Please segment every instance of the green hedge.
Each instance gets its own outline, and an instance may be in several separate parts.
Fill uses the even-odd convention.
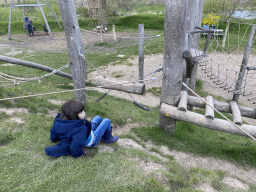
[[[11,34],[19,34],[24,33],[23,28],[23,21],[15,21],[11,23]],[[50,27],[51,31],[55,32],[58,31],[62,31],[59,27],[57,21],[55,20],[48,20],[48,23]],[[0,35],[3,35],[8,34],[8,28],[9,22],[0,22]],[[37,31],[39,30],[43,31],[42,25],[43,21],[42,22],[38,21],[40,22],[36,21],[38,22],[34,22],[33,25],[36,29]],[[62,22],[60,22],[60,23],[63,27]]]
[[[80,28],[93,27],[94,27],[98,25],[98,20],[96,19],[80,19],[78,20]],[[15,21],[11,23],[11,33],[14,34],[19,34],[24,33],[23,28],[23,21]],[[48,20],[48,23],[52,32],[64,31],[62,30],[64,29],[60,29],[58,24],[56,20]],[[9,22],[0,22],[0,35],[3,35],[8,34],[8,28]],[[42,24],[45,22],[43,21],[36,21],[38,22],[34,22],[33,25],[36,29],[37,31],[39,30],[43,31]],[[63,25],[62,21],[61,20],[60,23],[62,27]]]
[[[150,14],[152,15],[137,15],[122,17],[116,17],[110,18],[108,19],[108,23],[109,25],[113,25],[113,24],[117,26],[122,27],[137,29],[139,24],[144,24],[144,29],[149,29],[164,30],[164,22],[165,16],[164,14],[158,15],[154,15]],[[82,28],[95,28],[98,24],[98,20],[96,19],[79,19],[79,26]],[[11,30],[12,34],[15,34],[24,33],[23,28],[23,21],[14,21],[11,26]],[[52,31],[55,32],[60,31],[64,31],[60,29],[56,20],[49,20],[48,22]],[[0,35],[8,34],[8,22],[0,22]],[[237,33],[239,29],[239,25],[240,24],[231,22],[229,27],[229,31]],[[221,29],[226,29],[227,22],[225,21],[220,21],[218,24],[218,28]],[[38,21],[34,23],[37,31],[39,29],[43,31],[42,24],[45,21],[38,22]],[[248,26],[248,24],[241,24],[240,27],[240,31],[241,33],[245,32]],[[256,19],[255,18],[252,22],[252,23],[256,23]],[[62,22],[60,22],[62,26],[63,26]],[[249,22],[247,21],[245,20],[245,22]]]
[[[160,30],[164,30],[164,21],[165,15],[163,14],[159,15],[155,15],[152,14],[148,15],[138,15],[128,16],[120,18],[116,25],[119,26],[125,26],[123,27],[138,29],[138,25],[140,24],[144,24],[144,28],[147,29],[153,29]]]

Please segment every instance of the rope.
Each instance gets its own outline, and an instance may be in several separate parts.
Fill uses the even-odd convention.
[[[87,60],[83,54],[79,53],[80,56],[88,63],[102,76],[105,78],[107,77],[105,76],[95,67]]]
[[[66,65],[61,67],[58,69],[54,70],[50,73],[47,74],[40,77],[26,78],[22,78],[16,77],[6,74],[0,72],[0,77],[6,79],[8,79],[3,77],[9,77],[9,81],[13,81],[13,84],[3,85],[0,86],[1,87],[9,86],[15,84],[13,85],[18,85],[24,83],[37,80],[40,82],[46,77],[50,76],[64,69],[69,67],[70,65],[70,63]],[[19,80],[17,83],[16,80]],[[12,80],[13,79],[15,80]]]
[[[149,39],[158,38],[164,36],[164,34],[160,35],[153,36],[149,37],[126,37],[111,35],[102,33],[94,32],[89,30],[81,29],[81,27],[80,30],[96,34],[104,36],[114,37],[124,39]],[[75,28],[78,28],[79,29],[78,27]]]
[[[237,74],[241,75],[236,69],[235,71],[235,66],[231,65],[230,66],[230,67],[224,64],[219,65],[221,64],[220,63],[213,60],[208,54],[203,57],[199,58],[200,62],[199,66],[200,66],[203,71],[204,71],[205,77],[203,77],[206,81],[207,83],[207,79],[210,78],[216,87],[217,88],[222,88],[227,91],[239,94],[243,94],[244,95],[251,86],[256,86],[251,84],[255,81],[255,73],[245,73],[246,77],[242,79],[236,76],[238,76]],[[210,46],[212,46],[214,41],[218,44],[215,50],[211,47],[211,48],[218,57],[219,55],[216,51],[216,50],[219,46],[223,54],[227,54],[225,50],[220,46],[219,42],[214,39],[210,44]],[[242,65],[236,60],[231,56],[229,56],[229,60],[234,62],[235,64],[239,63],[240,67]],[[236,83],[241,83],[241,90],[236,91],[235,87]],[[191,38],[194,45],[200,50],[200,49],[196,43],[195,43],[193,38]],[[235,79],[241,79],[238,81]],[[236,78],[231,78],[234,76]],[[238,43],[241,45],[241,42]],[[209,50],[209,46],[207,50]],[[226,74],[224,74],[225,72],[226,70]]]
[[[0,101],[11,100],[23,98],[35,97],[36,96],[41,96],[54,94],[63,93],[75,91],[84,90],[95,90],[95,88],[104,88],[108,89],[107,87],[111,86],[120,85],[135,83],[135,82],[139,80],[136,80],[132,82],[117,83],[108,85],[101,86],[91,87],[86,88],[74,89],[65,91],[53,92],[40,94],[30,95],[17,97],[7,98],[0,99]],[[149,81],[153,79],[152,77],[151,79],[147,79],[141,80],[139,81]],[[162,78],[164,77],[160,77],[157,79]],[[158,78],[153,78],[156,79]]]
[[[156,108],[159,108],[159,106],[151,108],[148,108],[134,100],[130,93],[129,94],[133,102],[133,104],[134,104],[144,110],[149,111]]]
[[[250,134],[240,127],[230,120],[216,109],[213,107],[201,97],[190,88],[183,82],[180,81],[182,84],[183,85],[190,91],[195,95],[201,100],[215,111],[225,119],[228,121],[237,128],[239,129],[254,140],[255,142],[256,140],[251,134]]]

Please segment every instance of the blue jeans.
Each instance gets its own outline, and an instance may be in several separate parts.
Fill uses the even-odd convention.
[[[110,120],[106,118],[102,120],[103,119],[99,116],[95,116],[91,121],[92,127],[93,128],[91,128],[94,134],[94,141],[92,147],[97,146],[102,137],[106,131],[107,129],[107,131],[111,131],[111,122]]]

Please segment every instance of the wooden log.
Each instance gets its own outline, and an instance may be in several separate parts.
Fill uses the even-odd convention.
[[[95,86],[99,86],[108,89],[112,89],[126,92],[131,93],[140,94],[138,95],[143,95],[145,92],[145,85],[140,83],[131,83],[127,81],[120,80],[109,78],[105,78],[101,76],[97,76],[93,81],[93,83]]]
[[[249,66],[248,68],[247,66],[247,70],[256,70],[256,66]]]
[[[204,54],[204,52],[197,49],[192,48],[191,51],[192,58],[196,59],[195,58],[205,55]]]
[[[164,48],[163,71],[162,90],[160,103],[168,103],[172,105],[177,106],[180,97],[181,87],[180,81],[182,80],[182,70],[183,68],[182,63],[185,62],[183,55],[184,48],[185,44],[186,20],[186,13],[187,5],[188,0],[165,0],[165,12],[164,35]],[[176,120],[171,119],[159,114],[159,127],[165,131],[171,133],[175,133],[176,124]]]
[[[184,112],[183,111],[179,111],[176,107],[163,103],[161,106],[160,110],[160,114],[164,115],[173,119],[178,119],[176,120],[184,121],[190,123],[207,128],[214,130],[225,132],[233,134],[247,136],[246,134],[229,122],[229,121],[216,118],[214,119],[205,118],[205,116],[200,114],[188,111]],[[244,124],[240,126],[239,127],[243,129],[254,137],[256,137],[256,126],[253,126]]]
[[[230,104],[231,109],[233,118],[233,122],[238,125],[242,125],[242,123],[241,114],[238,106],[236,102],[235,101],[231,101]]]
[[[0,61],[1,61],[14,64],[20,65],[33,68],[49,72],[51,72],[55,70],[57,70],[46,66],[35,63],[34,63],[27,61],[22,60],[9,57],[0,55]],[[72,79],[72,75],[71,75],[67,73],[61,72],[63,71],[59,71],[54,74],[70,79]]]
[[[69,60],[71,64],[71,69],[73,80],[75,90],[76,89],[80,89],[82,90],[75,91],[75,96],[76,100],[86,105],[86,91],[84,90],[85,86],[85,82],[87,78],[86,74],[85,61],[85,59],[80,55],[84,56],[84,49],[79,25],[76,12],[76,8],[74,2],[75,1],[67,0],[58,0],[58,6],[62,17],[63,25],[65,31],[67,42],[67,47],[69,56]]]
[[[191,49],[191,51],[185,50],[183,53],[183,57],[186,61],[186,78],[191,78],[193,72],[191,71],[194,71],[193,66],[193,65],[199,63],[197,62],[198,60],[196,59],[204,54],[203,51],[198,50],[194,49]]]
[[[213,110],[214,104],[214,100],[212,96],[207,96],[205,100],[206,100],[206,101],[209,105],[206,104],[205,117],[210,119],[214,119],[214,108]]]
[[[187,111],[187,103],[188,95],[187,91],[181,91],[181,95],[178,105],[178,110],[183,111]]]
[[[238,105],[240,112],[242,116],[251,118],[256,119],[256,110],[252,108],[241,106]],[[229,103],[222,102],[218,101],[215,101],[214,104],[214,108],[221,112],[232,113],[231,108]],[[199,98],[194,96],[190,96],[189,94],[188,99],[188,105],[191,105],[195,107],[201,108],[205,108],[205,103]]]

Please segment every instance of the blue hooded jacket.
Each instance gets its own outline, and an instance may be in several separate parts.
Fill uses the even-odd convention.
[[[59,118],[61,114],[58,114],[55,118],[52,128],[51,127],[50,140],[54,142],[59,141],[61,141],[57,145],[45,148],[45,151],[48,156],[56,157],[65,156],[70,154],[74,157],[76,158],[81,156],[85,154],[82,148],[86,142],[90,134],[91,130],[91,125],[90,121],[77,119],[78,120],[65,120],[59,119]]]

